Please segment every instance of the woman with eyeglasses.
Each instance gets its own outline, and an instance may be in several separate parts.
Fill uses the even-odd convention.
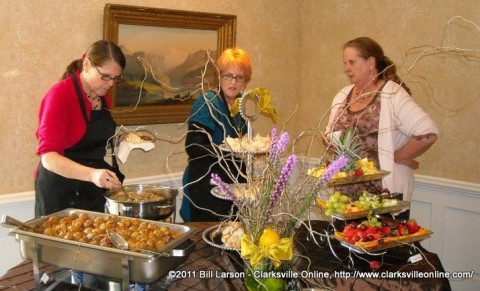
[[[243,136],[247,130],[245,122],[239,114],[231,116],[229,108],[240,95],[250,80],[252,72],[250,58],[245,49],[233,48],[224,51],[216,62],[220,76],[220,92],[210,91],[197,99],[192,108],[188,121],[188,131],[185,145],[188,156],[188,165],[183,175],[184,196],[180,213],[184,221],[215,221],[224,220],[226,215],[232,214],[232,202],[214,197],[210,192],[213,187],[210,183],[212,173],[217,174],[224,181],[228,183],[237,182],[244,182],[240,173],[245,171],[245,167],[242,163],[225,153],[220,153],[218,147],[228,136],[235,138]]]
[[[115,189],[120,187],[122,183],[112,167],[104,159],[108,141],[115,133],[116,125],[108,109],[112,103],[107,96],[107,91],[117,83],[122,81],[122,73],[126,63],[125,57],[120,48],[114,43],[102,40],[94,43],[89,47],[83,57],[72,62],[67,68],[60,81],[48,90],[42,100],[39,112],[39,124],[36,133],[39,142],[37,152],[41,158],[35,174],[35,216],[47,215],[68,208],[74,208],[95,211],[104,212],[105,199],[103,195],[107,189]]]

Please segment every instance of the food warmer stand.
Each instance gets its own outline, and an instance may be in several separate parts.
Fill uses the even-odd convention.
[[[155,283],[164,277],[168,272],[184,262],[190,254],[195,250],[196,242],[190,238],[198,231],[187,226],[148,220],[148,222],[160,227],[164,226],[182,234],[178,237],[166,244],[155,254],[129,250],[123,250],[54,237],[34,232],[35,227],[40,225],[51,216],[55,215],[61,217],[77,214],[86,213],[92,217],[105,217],[110,214],[73,209],[66,209],[56,213],[28,221],[23,226],[16,220],[7,216],[2,217],[2,226],[10,228],[10,235],[14,235],[20,243],[21,254],[24,259],[32,261],[34,277],[37,290],[41,290],[41,282],[39,267],[40,262],[76,272],[81,272],[101,279],[108,282],[117,282],[121,290],[128,291],[132,282],[147,286]]]

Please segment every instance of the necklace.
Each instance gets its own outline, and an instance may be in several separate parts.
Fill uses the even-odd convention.
[[[352,102],[350,103],[355,103],[357,102],[364,103],[367,101],[369,102],[371,99],[371,97],[376,95],[381,84],[381,82],[379,83],[375,80],[372,85],[362,89],[357,89],[356,85],[353,90]],[[369,87],[371,87],[371,91],[370,89]]]
[[[97,110],[101,109],[102,104],[99,96],[93,95],[92,96],[86,92],[89,92],[87,91],[93,92],[88,85],[88,84],[84,75],[84,71],[83,70],[80,74],[80,76],[81,82],[88,99],[92,105],[92,108],[93,110]]]
[[[91,96],[87,94],[87,98],[88,98],[92,105],[92,109],[95,110],[99,110],[101,107],[101,102],[99,96]]]

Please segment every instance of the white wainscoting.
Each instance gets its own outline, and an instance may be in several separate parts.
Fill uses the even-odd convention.
[[[480,290],[480,253],[478,249],[478,240],[480,228],[480,184],[467,183],[453,180],[417,175],[411,210],[411,217],[416,219],[419,224],[433,231],[432,237],[421,243],[426,249],[438,254],[446,271],[450,272],[459,271],[474,271],[474,279],[450,280],[453,290]],[[34,192],[26,192],[4,195],[0,195],[0,213],[25,221],[34,218]],[[2,259],[0,263],[0,276],[13,266],[21,262],[18,242],[8,234],[8,229],[0,227],[0,240]],[[159,183],[181,189],[181,172],[170,175],[163,175],[126,180],[125,184],[149,183]],[[182,222],[178,212],[183,194],[181,190],[177,199],[177,206],[176,223]]]
[[[480,184],[466,183],[453,180],[417,175],[411,208],[411,217],[416,219],[419,224],[433,231],[432,237],[421,244],[428,250],[438,254],[446,271],[451,273],[461,271],[473,272],[473,278],[460,280],[450,279],[452,290],[480,290],[480,255],[478,242],[480,230]]]

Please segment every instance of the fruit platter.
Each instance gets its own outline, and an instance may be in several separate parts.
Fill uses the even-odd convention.
[[[410,208],[410,202],[394,198],[388,193],[378,195],[370,193],[365,190],[359,195],[358,200],[354,200],[350,197],[338,191],[335,191],[326,202],[320,198],[316,198],[316,202],[325,212],[325,216],[335,218],[342,220],[351,220],[366,217],[373,214],[380,214],[396,212]]]
[[[334,231],[334,238],[338,240],[342,245],[350,249],[359,253],[367,253],[379,251],[423,240],[431,236],[432,232],[418,225],[413,218],[407,221],[389,220],[379,221],[374,217],[360,223],[352,223],[345,225],[342,232]]]
[[[368,174],[364,174],[354,175],[336,178],[333,179],[328,182],[328,186],[336,186],[350,184],[365,182],[379,180],[385,177],[391,173],[388,171],[380,170],[376,173]]]
[[[328,187],[365,182],[379,180],[385,177],[390,173],[389,171],[379,170],[376,167],[374,162],[365,158],[354,161],[346,170],[338,172],[333,179],[328,182]],[[315,178],[320,178],[326,169],[326,166],[322,166],[320,167],[313,167],[308,170],[307,174]]]

